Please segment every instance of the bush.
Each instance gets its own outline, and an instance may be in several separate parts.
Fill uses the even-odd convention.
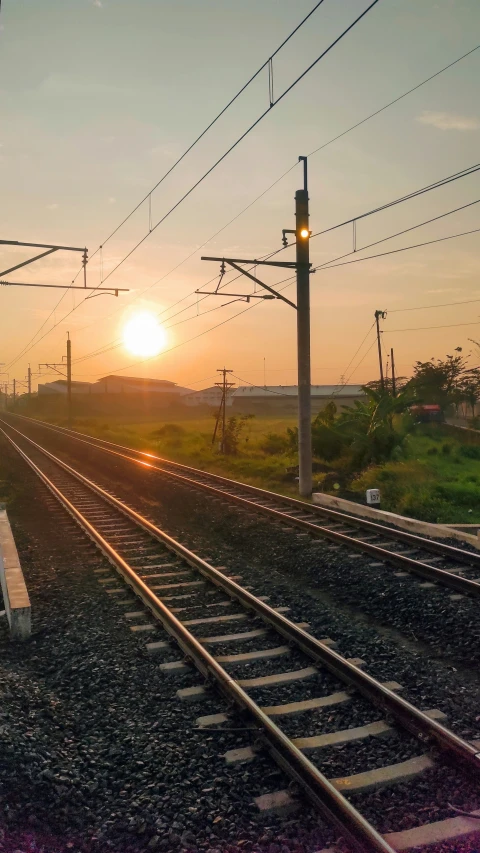
[[[446,501],[427,492],[421,491],[408,493],[404,498],[399,509],[401,513],[427,522],[438,523],[448,518],[451,510],[450,504]]]
[[[268,455],[284,455],[289,449],[290,443],[286,435],[278,434],[280,433],[268,432],[263,438],[259,445],[261,450]]]
[[[449,442],[444,442],[441,446],[441,451],[443,455],[450,455],[452,451],[453,447],[453,445]]]
[[[476,484],[470,483],[465,483],[451,482],[453,483],[440,484],[435,487],[434,493],[440,498],[454,504],[472,508],[478,506],[480,499],[480,489]]]
[[[156,430],[151,433],[151,438],[162,439],[167,439],[178,438],[185,434],[185,429],[181,425],[174,423],[167,423],[162,426]]]
[[[480,460],[480,445],[461,445],[459,451],[461,455],[467,458],[471,459]]]
[[[427,455],[438,455],[438,448],[435,446],[433,446],[427,449]]]

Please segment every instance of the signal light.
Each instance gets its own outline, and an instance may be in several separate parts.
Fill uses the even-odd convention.
[[[310,235],[309,229],[303,228],[300,231],[300,237],[304,239],[307,239]]]

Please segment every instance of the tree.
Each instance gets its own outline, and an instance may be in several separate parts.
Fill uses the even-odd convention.
[[[417,361],[414,367],[413,377],[407,384],[408,391],[413,394],[417,402],[429,404],[438,404],[443,410],[453,403],[456,407],[462,399],[462,385],[471,371],[467,366],[468,359],[460,355],[447,355],[445,360],[431,358],[431,361],[423,362]],[[461,352],[461,347],[456,350]]]
[[[337,422],[336,428],[346,443],[350,445],[352,453],[352,466],[356,469],[364,467],[369,464],[386,461],[391,455],[394,448],[400,445],[406,432],[404,423],[397,427],[398,417],[405,413],[412,402],[411,392],[403,389],[395,398],[385,390],[363,386],[367,401],[355,401],[352,407],[345,407]]]

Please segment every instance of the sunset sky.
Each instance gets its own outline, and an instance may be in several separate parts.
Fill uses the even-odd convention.
[[[31,288],[0,288],[0,370],[23,381],[29,363],[35,372],[39,362],[61,361],[68,329],[73,342],[73,379],[93,381],[109,373],[165,378],[195,389],[209,385],[224,364],[243,380],[263,384],[265,358],[267,384],[296,384],[296,330],[294,310],[280,301],[228,304],[228,297],[197,300],[195,288],[214,289],[219,265],[200,261],[201,254],[255,258],[281,247],[281,228],[294,228],[294,193],[303,184],[298,155],[308,155],[312,232],[327,228],[480,162],[480,49],[404,99],[316,153],[311,152],[480,44],[480,3],[476,0],[381,0],[103,284],[131,289],[121,297],[98,296],[81,305],[83,293]],[[31,0],[3,0],[0,21],[0,133],[1,239],[87,246],[92,254],[316,3],[312,0]],[[468,338],[480,338],[480,233],[314,274],[311,279],[312,382],[334,384],[343,376],[356,384],[378,376],[372,325],[376,308],[390,312],[383,324],[385,350],[394,347],[398,374],[408,375],[414,362],[472,346]],[[268,78],[266,69],[153,194],[150,215],[155,224],[268,106]],[[370,4],[365,0],[326,0],[274,60],[275,98]],[[480,198],[479,173],[357,223],[357,249]],[[149,205],[145,203],[88,265],[88,284],[96,287],[149,230]],[[363,252],[366,256],[480,228],[480,203]],[[165,352],[143,362],[122,346],[122,330],[137,310],[157,314],[166,331]],[[68,285],[79,270],[79,255],[60,252],[7,276],[7,280]],[[352,225],[311,240],[311,260],[318,265],[352,250]],[[28,250],[1,246],[0,261],[2,271],[28,257]],[[288,275],[279,269],[259,272],[272,285]],[[233,222],[234,218],[293,166],[292,170]],[[470,300],[477,302],[418,310],[401,310]],[[247,279],[233,284],[234,292],[251,292]],[[292,248],[280,258],[294,260]],[[284,295],[296,299],[292,284]],[[347,367],[366,335],[364,347]]]

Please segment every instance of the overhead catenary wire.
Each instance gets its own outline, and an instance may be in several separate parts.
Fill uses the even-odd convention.
[[[422,247],[437,243],[446,241],[460,237],[469,235],[480,232],[480,228],[476,228],[468,231],[466,231],[425,242],[380,253],[362,258],[358,258],[354,260],[337,263],[327,266],[322,266],[322,271],[329,269],[333,269],[337,267],[361,262],[376,258]]]
[[[310,152],[307,156],[311,157],[331,144],[381,113],[408,95],[417,90],[479,49],[480,45],[477,46],[448,64],[416,85],[354,124]],[[130,301],[133,302],[170,275],[186,262],[212,240],[253,206],[291,172],[298,164],[297,160],[271,184],[208,239],[186,256],[170,270],[150,285],[145,288]],[[111,317],[121,309],[119,308],[106,316]],[[91,323],[81,329],[88,328]],[[183,299],[188,298],[187,294]]]
[[[480,44],[448,64],[413,87],[375,111],[310,152],[308,156],[311,157],[331,144],[367,122],[424,85],[465,59],[479,49]],[[248,210],[296,167],[298,163],[295,163],[225,225],[181,261],[167,273],[146,288],[131,301],[137,299],[146,292],[175,271],[214,238]],[[14,364],[25,352],[58,307],[66,294],[64,293],[46,320],[24,348],[21,353],[12,360]],[[119,308],[107,315],[107,319],[122,309]],[[102,243],[91,257],[102,250],[104,244]],[[186,299],[190,294],[174,303],[173,307]],[[88,324],[77,331],[77,333],[93,325]],[[100,275],[100,281],[103,275],[103,264],[101,264]],[[59,323],[54,325],[50,331],[62,322],[65,317]],[[81,306],[85,300],[75,307]],[[316,6],[310,14],[317,8]]]
[[[480,228],[453,235],[449,235],[445,237],[405,247],[398,249],[393,249],[383,253],[379,253],[365,258],[358,258],[354,261],[346,262],[347,263],[354,263],[379,257],[383,257],[400,252],[429,245],[463,236],[480,231]],[[376,245],[382,242],[384,242],[398,235],[422,226],[431,222],[438,218],[442,218],[463,208],[468,207],[477,202],[473,202],[466,205],[440,215],[439,216],[421,223],[419,223],[412,227],[396,234],[385,237],[371,245]],[[320,271],[325,272],[326,270],[335,268],[337,266],[342,266],[344,262],[340,264],[333,263],[328,261],[314,268],[311,272]],[[98,354],[103,354],[103,352],[109,351],[120,347],[121,343],[112,342],[111,346],[101,352],[98,352],[87,354],[79,359],[80,361]],[[362,250],[358,249],[355,254]],[[281,283],[284,281],[292,279],[284,279]],[[354,254],[352,252],[347,254]],[[237,279],[240,276],[236,276]],[[194,319],[193,317],[189,319]]]
[[[214,163],[189,189],[158,221],[146,235],[140,240],[135,245],[115,266],[103,279],[102,283],[108,280],[116,271],[145,241],[191,194],[243,140],[254,130],[267,114],[271,112],[332,49],[364,18],[380,0],[372,0],[369,6],[333,41],[277,98],[273,104],[267,108],[227,150]]]

